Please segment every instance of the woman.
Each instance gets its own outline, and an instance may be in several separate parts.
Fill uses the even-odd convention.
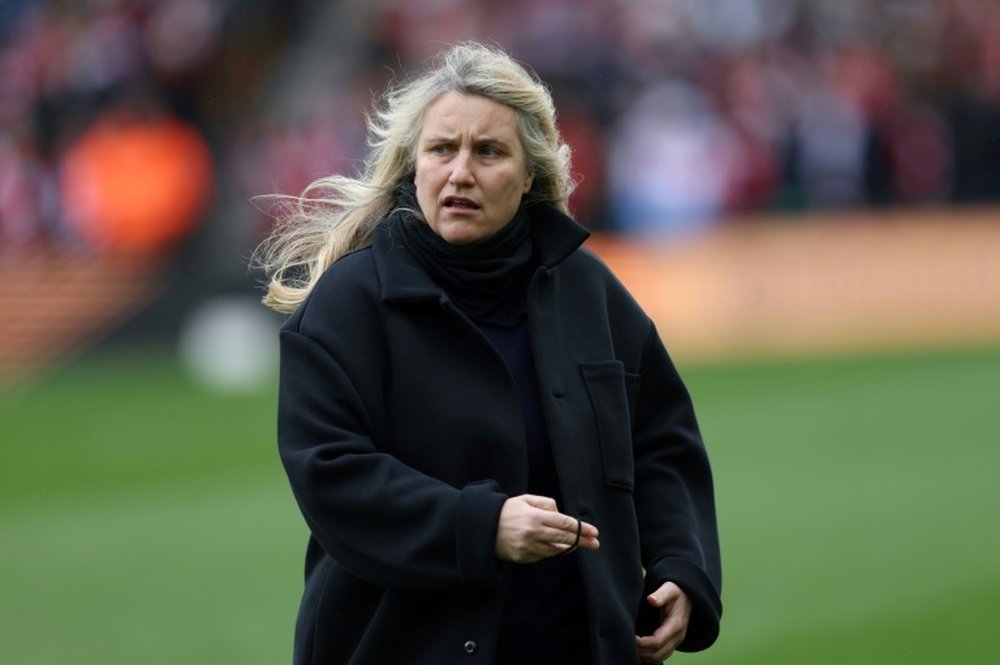
[[[545,87],[503,52],[475,44],[461,44],[447,51],[436,68],[392,91],[371,120],[372,150],[359,179],[335,176],[316,182],[294,205],[264,250],[273,277],[264,302],[291,315],[282,330],[278,433],[281,456],[311,534],[306,555],[306,585],[296,630],[295,663],[390,663],[607,664],[659,662],[675,650],[703,650],[716,639],[721,614],[719,557],[710,470],[689,398],[651,322],[606,267],[580,246],[588,234],[568,216],[569,148],[559,140],[552,101]]]

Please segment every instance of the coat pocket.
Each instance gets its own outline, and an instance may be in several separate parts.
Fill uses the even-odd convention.
[[[629,388],[637,389],[638,376],[626,373],[621,361],[605,361],[580,365],[581,370],[594,414],[604,479],[607,485],[632,491],[634,485],[634,464],[632,452]]]

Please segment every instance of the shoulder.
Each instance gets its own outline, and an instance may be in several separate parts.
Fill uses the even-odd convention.
[[[616,276],[603,260],[591,250],[585,246],[581,246],[572,253],[561,266],[578,273],[582,276],[608,283],[617,282]]]
[[[634,322],[637,318],[643,320],[648,318],[637,301],[608,265],[596,254],[586,247],[580,247],[569,256],[559,267],[574,290],[602,299],[608,308],[614,311],[616,315],[626,317]]]
[[[304,301],[285,323],[284,328],[312,336],[320,334],[335,323],[363,316],[379,299],[378,277],[372,254],[371,246],[344,255],[327,268]]]

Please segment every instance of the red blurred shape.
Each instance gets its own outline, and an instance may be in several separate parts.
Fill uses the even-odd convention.
[[[212,190],[213,182],[212,162],[207,144],[196,131],[174,119],[166,117],[143,119],[115,117],[98,121],[66,152],[61,174],[61,185],[64,209],[69,223],[87,240],[100,248],[128,252],[148,252],[166,249],[188,235],[194,228]]]

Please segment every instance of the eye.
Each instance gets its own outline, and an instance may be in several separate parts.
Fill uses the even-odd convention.
[[[451,148],[448,144],[437,144],[429,147],[429,152],[430,152],[436,155],[445,155],[449,153]]]
[[[479,147],[479,154],[484,156],[491,157],[498,156],[501,154],[500,150],[493,146],[488,145],[484,145]]]

